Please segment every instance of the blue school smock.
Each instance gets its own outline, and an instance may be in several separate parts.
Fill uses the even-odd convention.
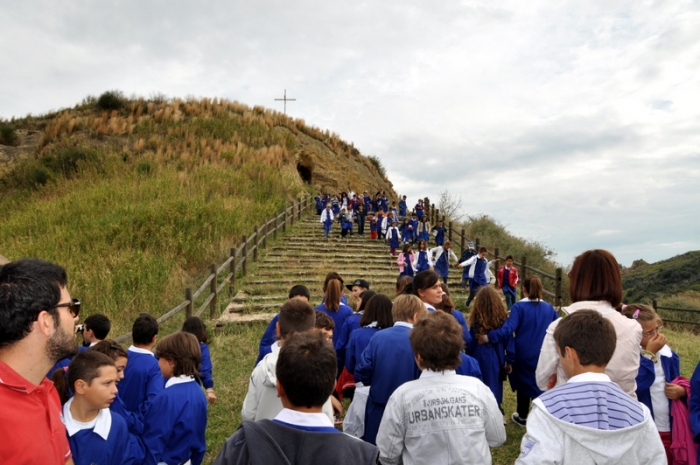
[[[456,372],[458,375],[469,376],[475,377],[483,382],[483,378],[481,372],[478,362],[472,357],[464,353],[460,353],[461,364],[456,368]]]
[[[143,416],[137,413],[131,412],[128,411],[122,399],[118,395],[110,405],[110,411],[117,414],[123,418],[126,422],[129,432],[134,435],[140,436],[143,432]]]
[[[126,422],[121,416],[106,409],[109,414],[111,425],[106,439],[94,431],[100,426],[81,430],[68,437],[70,447],[75,465],[90,465],[94,464],[107,465],[130,465],[134,463],[134,456],[132,452],[128,428]],[[46,446],[40,444],[39,447]]]
[[[398,204],[399,214],[401,217],[405,217],[407,212],[407,206],[406,201],[402,199],[403,200],[400,200]]]
[[[691,390],[691,395],[689,400],[690,420],[690,426],[696,441],[700,441],[700,363],[698,363],[690,380]],[[700,465],[700,452],[697,459],[697,465]]]
[[[428,252],[426,251],[419,251],[418,253],[418,257],[417,264],[415,272],[418,273],[418,272],[430,269],[430,265],[428,261]]]
[[[372,201],[370,196],[364,196],[363,199],[364,204],[366,213],[371,211]]]
[[[128,362],[124,371],[124,378],[119,383],[118,390],[118,394],[124,402],[127,410],[140,415],[144,415],[148,408],[149,403],[164,389],[165,380],[162,375],[158,362],[153,355],[134,351],[131,346],[128,350]]]
[[[537,386],[535,374],[543,341],[548,327],[555,320],[559,318],[557,311],[548,302],[524,299],[512,305],[509,317],[500,328],[490,331],[487,336],[490,342],[498,343],[515,333],[514,344],[514,360],[512,373],[508,376],[513,391],[519,391],[533,399],[538,397],[542,392]]]
[[[316,196],[315,199],[315,207],[317,210],[321,210],[323,209],[325,204],[324,204],[322,199],[320,196]]]
[[[399,276],[405,276],[414,277],[414,272],[413,265],[410,259],[407,259],[404,265],[403,271],[401,272]]]
[[[654,413],[652,403],[650,389],[656,378],[654,363],[640,355],[640,365],[636,379],[637,386],[636,393],[639,401],[648,407],[653,417]],[[680,375],[680,359],[676,352],[671,350],[671,357],[663,356],[657,353],[664,373],[665,380],[668,384],[674,379]],[[671,408],[671,401],[669,398],[669,413]]]
[[[340,212],[341,208],[339,204],[340,203],[332,203],[331,208],[332,213],[333,211],[334,216],[337,216]]]
[[[269,347],[277,341],[276,326],[279,319],[279,313],[273,317],[271,321],[268,325],[263,335],[259,344],[259,354],[255,364],[256,365],[267,353],[263,354],[264,350],[269,350]]]
[[[445,251],[444,248],[439,258],[434,265],[434,271],[441,277],[449,277],[449,251]]]
[[[387,227],[387,238],[389,242],[389,246],[393,248],[398,248],[400,245],[400,240],[398,228],[389,227],[388,229]]]
[[[435,226],[436,235],[435,236],[435,241],[437,245],[442,246],[444,243],[444,239],[445,233],[444,226]]]
[[[403,242],[412,242],[413,238],[413,230],[411,226],[409,220],[409,224],[402,224],[400,228],[401,234],[401,238]]]
[[[354,375],[355,368],[370,340],[380,329],[376,327],[366,326],[353,331],[348,344],[344,362],[345,367],[349,373]]]
[[[486,269],[488,264],[488,260],[479,258],[478,257],[473,265],[474,271],[472,278],[470,280],[470,291],[475,291],[479,288],[488,284],[488,280],[486,277]]]
[[[428,222],[427,221],[423,223],[425,225],[423,230],[419,233],[418,238],[426,241],[426,245],[429,244],[430,234],[430,232],[427,226],[428,226]],[[421,223],[423,222],[419,222],[419,224]]]
[[[458,263],[462,263],[466,261],[478,253],[475,249],[465,249],[467,250],[463,250]],[[468,266],[463,268],[463,277],[464,279],[469,278],[469,274],[471,267],[472,266]]]
[[[478,361],[484,383],[490,388],[499,406],[503,403],[503,383],[499,378],[500,370],[505,364],[506,360],[505,349],[510,344],[512,337],[497,343],[492,343],[478,344],[476,336],[476,330],[474,326],[470,329],[471,340],[466,352]]]
[[[324,229],[330,231],[332,230],[333,217],[332,219],[330,214],[329,216],[328,213],[325,217],[323,224]],[[337,215],[337,213],[333,215]]]
[[[212,373],[213,368],[211,360],[210,351],[208,345],[200,341],[201,356],[200,371],[200,379],[202,386],[206,389],[214,387],[214,383]]]
[[[337,341],[335,345],[336,354],[341,367],[345,363],[346,351],[351,335],[356,329],[360,328],[360,320],[363,314],[359,313],[354,313],[348,317],[343,324],[340,330],[336,327],[333,334],[339,333]]]
[[[372,444],[376,444],[376,437],[384,410],[391,395],[402,383],[418,379],[421,372],[416,364],[409,338],[411,326],[403,322],[397,322],[393,327],[377,332],[372,338],[362,354],[359,362],[356,366],[354,376],[356,381],[370,386],[365,413],[365,433],[364,440]]]
[[[171,464],[180,464],[190,459],[193,465],[201,465],[206,449],[205,433],[207,422],[207,401],[198,383],[192,378],[185,382],[180,382],[180,378],[171,378],[168,382],[168,386],[158,394],[151,404],[145,416],[143,442],[147,451],[144,465],[156,465],[160,462],[165,462]]]
[[[341,302],[339,306],[338,311],[334,311],[328,310],[324,303],[321,304],[316,307],[315,306],[315,310],[319,310],[324,312],[333,319],[335,324],[335,328],[342,328],[343,325],[346,319],[353,314],[352,309]],[[339,335],[339,331],[333,331],[333,346],[335,347],[338,340]]]
[[[424,207],[420,204],[416,204],[414,208],[418,221],[419,220],[424,216]]]
[[[380,197],[378,200],[378,208],[382,210],[385,213],[387,213],[388,209],[388,199],[384,197]]]

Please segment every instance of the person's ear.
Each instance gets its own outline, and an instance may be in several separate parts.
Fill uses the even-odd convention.
[[[51,336],[52,332],[56,327],[54,316],[47,311],[41,311],[37,318],[37,326],[40,332],[45,336]]]
[[[280,382],[278,381],[280,380],[276,380],[276,385],[277,397],[280,398],[286,397],[286,394],[284,388]]]
[[[85,380],[79,379],[74,383],[74,390],[75,394],[78,394],[83,395],[89,385]]]
[[[151,344],[156,344],[158,335],[156,335],[158,334],[154,335],[151,341]]]
[[[578,354],[576,350],[566,345],[565,350],[565,357],[577,364],[580,364],[580,360]]]
[[[277,339],[280,339],[281,336],[280,327],[279,319],[276,323],[275,329],[276,333]]]

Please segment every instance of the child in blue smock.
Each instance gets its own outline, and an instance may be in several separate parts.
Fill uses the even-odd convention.
[[[505,307],[498,294],[494,288],[487,286],[479,290],[474,301],[474,306],[469,316],[469,321],[471,340],[467,348],[467,353],[476,359],[479,364],[484,383],[491,389],[502,412],[503,383],[513,361],[512,356],[513,349],[511,336],[506,336],[497,343],[490,343],[478,344],[479,336],[486,334],[490,331],[501,327],[508,317]]]
[[[425,240],[421,239],[418,242],[418,252],[414,260],[413,267],[416,274],[422,271],[431,269],[433,265],[430,253],[427,248],[427,244]]]
[[[405,243],[402,250],[397,259],[397,263],[399,266],[400,276],[405,276],[414,277],[413,261],[415,260],[415,255],[412,250],[410,244]]]
[[[145,465],[156,465],[162,462],[170,464],[182,464],[190,460],[192,465],[201,465],[206,449],[205,433],[207,422],[207,401],[196,379],[201,361],[201,351],[199,342],[194,335],[183,332],[176,332],[165,337],[157,344],[156,355],[163,376],[166,380],[165,389],[158,394],[151,404],[145,416],[143,441],[147,451]]]
[[[316,215],[320,215],[323,209],[323,204],[324,206],[323,200],[320,194],[319,194],[315,196],[315,201]]]
[[[404,219],[407,215],[407,206],[406,197],[404,194],[398,204],[398,210],[399,216]]]
[[[480,247],[478,254],[463,262],[458,263],[458,267],[470,267],[469,280],[470,293],[465,306],[468,307],[480,288],[488,284],[487,270],[491,263],[485,258],[488,252],[485,247]]]
[[[430,232],[431,228],[427,216],[423,215],[420,219],[417,230],[417,238],[424,240],[428,245],[429,241]]]
[[[326,284],[324,302],[316,307],[315,310],[319,310],[324,312],[334,320],[335,328],[342,328],[346,319],[353,314],[352,309],[341,301],[342,296],[342,285],[339,279],[329,279]],[[334,331],[333,338],[333,346],[336,347],[340,331]],[[339,360],[341,368],[344,360]]]
[[[439,220],[436,225],[432,230],[433,234],[435,238],[435,242],[437,246],[441,246],[444,244],[445,240],[445,229],[443,223],[443,221]]]
[[[420,220],[424,215],[424,209],[423,200],[419,199],[417,204],[414,207],[414,212],[418,219]]]
[[[331,204],[329,202],[321,214],[320,221],[323,225],[324,232],[324,236],[327,240],[331,231],[334,218],[334,214],[331,208]]]
[[[411,235],[411,240],[412,244],[416,244],[418,239],[417,234],[419,221],[415,213],[414,213],[411,218],[409,222],[409,228]]]
[[[451,257],[456,263],[459,260],[452,250],[450,241],[446,241],[443,246],[439,246],[434,248],[429,251],[430,257],[435,257],[433,262],[434,264],[434,270],[442,279],[445,284],[449,275],[450,261]]]
[[[108,356],[95,350],[87,350],[79,353],[72,360],[68,368],[68,383],[74,394],[63,407],[63,417],[73,457],[73,462],[77,465],[89,465],[96,463],[107,465],[133,464],[134,458],[131,449],[128,427],[125,420],[118,414],[110,411],[110,405],[116,398],[119,377],[114,361]],[[46,447],[46,444],[38,444],[37,447]]]
[[[401,239],[403,243],[413,243],[413,229],[410,222],[410,218],[404,218],[400,228],[401,235]]]
[[[396,250],[400,245],[400,233],[397,227],[397,223],[394,221],[391,222],[391,227],[387,229],[386,237],[386,241],[390,247],[390,252],[392,256],[396,256]]]
[[[217,399],[215,394],[213,377],[212,373],[213,369],[211,360],[210,351],[208,345],[209,339],[205,325],[201,318],[195,316],[191,316],[186,319],[181,330],[196,336],[199,342],[201,351],[201,360],[198,381],[205,389],[207,400],[211,403],[215,403]]]

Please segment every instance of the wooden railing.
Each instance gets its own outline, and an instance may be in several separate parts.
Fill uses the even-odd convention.
[[[657,311],[664,321],[667,322],[697,326],[700,326],[700,321],[690,321],[666,318],[663,314],[667,311],[700,314],[700,309],[696,309],[676,308],[660,306],[658,305],[656,300],[652,300],[652,305],[655,311]],[[664,311],[663,313],[658,311],[660,310]]]
[[[209,316],[212,320],[218,317],[218,297],[225,287],[229,286],[229,295],[235,289],[237,272],[241,271],[243,276],[247,275],[248,260],[257,261],[259,249],[267,247],[267,239],[271,236],[276,240],[278,232],[285,233],[288,225],[293,227],[295,219],[300,220],[302,212],[314,205],[312,198],[305,198],[284,208],[279,214],[264,222],[260,227],[254,226],[252,234],[242,236],[240,246],[230,249],[230,256],[218,267],[214,264],[210,264],[210,274],[193,294],[191,288],[185,288],[185,300],[161,316],[157,320],[159,324],[164,322],[183,311],[185,312],[185,319],[193,315],[199,316],[209,307]],[[131,333],[127,333],[115,339],[119,344],[131,339]],[[207,292],[207,296],[201,304],[195,309],[195,302]],[[220,276],[224,277],[219,285]]]
[[[514,264],[519,268],[522,277],[526,277],[526,272],[535,273],[540,277],[548,279],[553,281],[554,292],[543,288],[543,293],[555,307],[561,307],[562,303],[562,286],[563,272],[562,268],[556,268],[555,275],[528,265],[526,256],[522,256],[520,262],[514,260]],[[441,216],[438,208],[431,204],[429,198],[424,199],[425,212],[431,225],[434,226],[438,220],[443,221],[446,233],[446,238],[450,240],[455,248],[459,244],[460,250],[460,254],[466,248],[465,246],[469,241],[463,228],[459,231],[455,230],[453,226],[453,221],[443,215]],[[494,270],[497,272],[500,265],[500,260],[505,260],[505,257],[499,255],[499,248],[495,247],[493,251],[489,250],[488,254],[496,259]],[[479,238],[474,239],[475,248],[477,252],[480,247]],[[453,238],[459,237],[458,243]],[[521,289],[521,298],[524,297]]]

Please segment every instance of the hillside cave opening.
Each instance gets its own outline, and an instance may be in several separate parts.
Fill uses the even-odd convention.
[[[312,171],[310,167],[301,164],[297,164],[297,170],[301,178],[305,183],[310,184],[311,184],[312,180]]]

